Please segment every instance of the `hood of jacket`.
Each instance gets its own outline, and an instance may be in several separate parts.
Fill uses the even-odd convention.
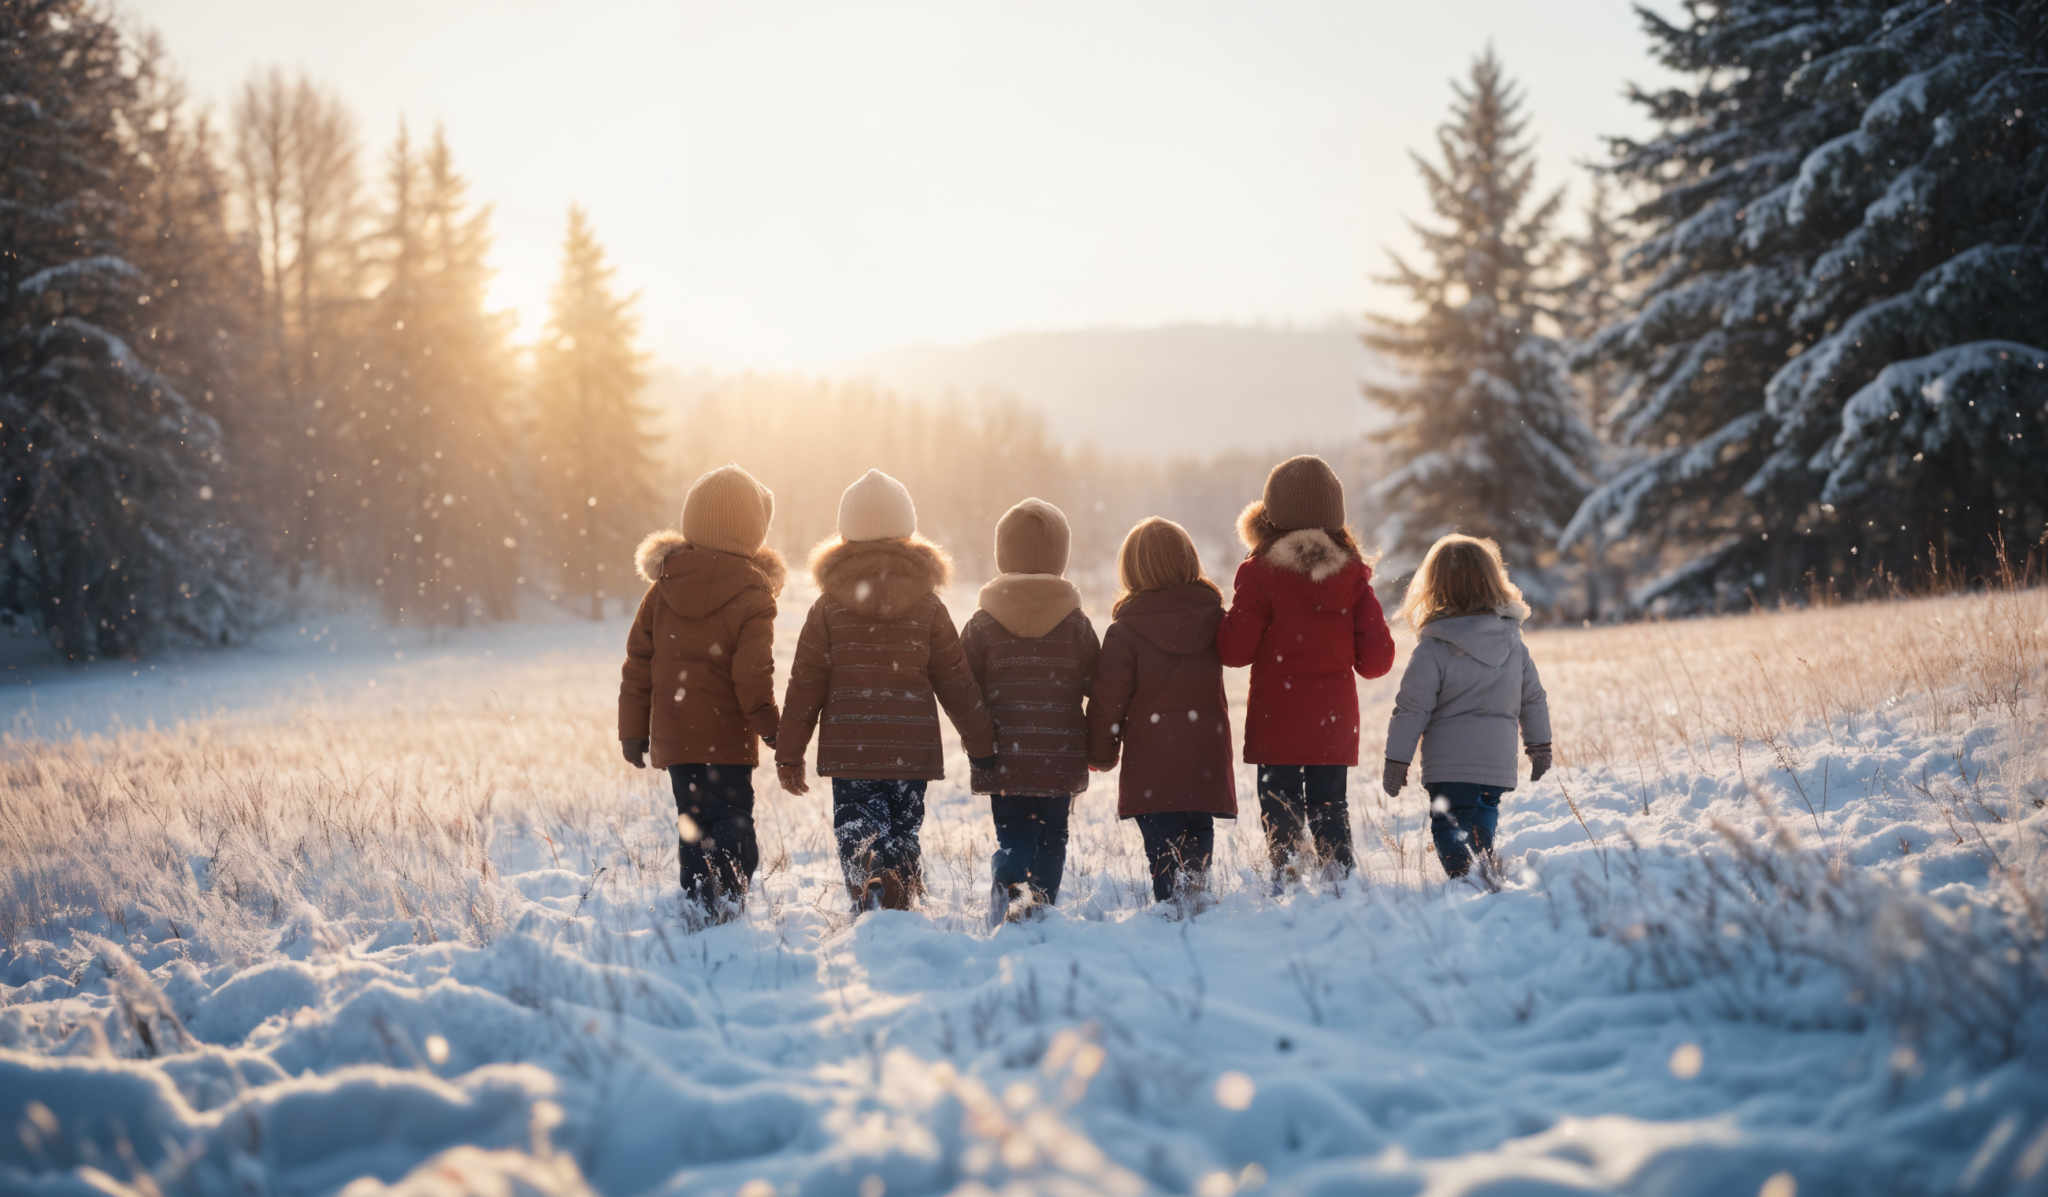
[[[666,604],[686,618],[702,618],[726,605],[748,588],[764,588],[772,597],[780,594],[787,572],[779,553],[765,547],[749,557],[690,544],[678,531],[666,530],[650,534],[639,544],[634,558],[641,577],[658,587]]]
[[[1001,573],[983,587],[979,596],[979,605],[1007,631],[1020,638],[1037,639],[1049,633],[1081,606],[1080,594],[1072,583],[1057,575],[1040,573]]]
[[[1187,655],[1214,650],[1217,630],[1223,615],[1222,599],[1213,588],[1200,582],[1191,582],[1132,594],[1115,618],[1156,648],[1173,655]]]
[[[1339,573],[1355,558],[1323,530],[1311,528],[1287,533],[1272,542],[1265,555],[1266,559],[1278,568],[1305,575],[1315,582],[1321,582]]]
[[[811,570],[820,590],[865,616],[890,618],[907,610],[920,599],[946,585],[951,576],[951,561],[940,548],[919,536],[847,542],[834,535],[820,544],[811,556]]]
[[[1489,667],[1498,667],[1506,662],[1519,640],[1521,620],[1528,616],[1528,607],[1519,604],[1495,612],[1436,619],[1425,625],[1420,634],[1424,638],[1441,640],[1465,655]]]

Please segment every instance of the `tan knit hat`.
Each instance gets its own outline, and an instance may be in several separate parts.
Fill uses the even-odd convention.
[[[685,539],[693,545],[750,557],[762,550],[773,515],[773,493],[739,465],[728,464],[701,475],[690,487],[682,512],[682,529]]]
[[[871,469],[843,492],[838,513],[838,527],[841,540],[849,542],[908,538],[915,534],[917,526],[915,507],[907,488],[893,477],[877,469]]]
[[[1282,532],[1309,528],[1326,529],[1344,527],[1346,516],[1342,484],[1330,466],[1317,455],[1300,455],[1282,462],[1271,471],[1265,484],[1262,501],[1266,520]]]
[[[1070,529],[1064,513],[1053,504],[1037,498],[1027,498],[1009,509],[1000,519],[996,528],[996,561],[999,572],[1062,575],[1069,559]]]

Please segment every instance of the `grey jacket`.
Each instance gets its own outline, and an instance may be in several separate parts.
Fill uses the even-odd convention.
[[[1520,633],[1525,608],[1510,612],[1445,618],[1426,623],[1405,671],[1389,724],[1385,754],[1393,761],[1413,761],[1419,741],[1422,753],[1422,783],[1461,782],[1513,789],[1518,779],[1517,726],[1523,744],[1545,744],[1552,740],[1546,696]]]

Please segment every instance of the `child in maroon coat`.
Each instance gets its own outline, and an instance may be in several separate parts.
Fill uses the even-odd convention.
[[[1120,549],[1118,569],[1122,592],[1103,640],[1088,708],[1090,766],[1102,771],[1116,766],[1121,755],[1118,815],[1135,820],[1142,835],[1155,899],[1195,907],[1203,903],[1213,851],[1215,817],[1236,818],[1236,804],[1228,710],[1214,634],[1222,615],[1220,592],[1203,573],[1195,546],[1182,526],[1154,516],[1135,525]]]
[[[1262,499],[1249,505],[1239,520],[1239,531],[1250,552],[1236,573],[1231,606],[1218,630],[1217,649],[1225,666],[1252,668],[1243,759],[1258,766],[1260,806],[1278,893],[1295,870],[1298,845],[1306,831],[1324,865],[1347,876],[1355,864],[1346,793],[1348,767],[1357,764],[1360,719],[1354,675],[1377,679],[1391,670],[1394,643],[1371,585],[1371,570],[1346,526],[1342,484],[1321,458],[1301,455],[1281,463],[1269,474]]]

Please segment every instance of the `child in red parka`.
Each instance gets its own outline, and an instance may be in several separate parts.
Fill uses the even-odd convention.
[[[1296,456],[1273,468],[1261,498],[1244,509],[1238,531],[1250,551],[1236,573],[1232,603],[1218,630],[1217,648],[1225,666],[1252,666],[1243,759],[1257,766],[1260,806],[1278,893],[1298,870],[1296,855],[1305,831],[1325,867],[1348,876],[1355,862],[1346,795],[1347,769],[1357,763],[1361,723],[1354,675],[1379,678],[1391,670],[1395,647],[1371,583],[1371,570],[1346,526],[1342,483],[1319,456]]]

